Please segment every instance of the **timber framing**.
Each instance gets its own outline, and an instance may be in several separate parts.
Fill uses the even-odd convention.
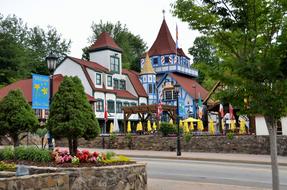
[[[124,132],[126,132],[126,125],[129,118],[132,114],[138,114],[140,121],[145,122],[147,121],[149,117],[153,114],[156,114],[158,109],[159,104],[154,104],[150,105],[142,105],[136,106],[122,107],[122,108],[124,115]],[[171,119],[172,118],[174,122],[175,121],[177,117],[176,106],[166,105],[161,105],[162,107],[162,111],[167,113]],[[157,118],[157,125],[159,125],[159,121]]]

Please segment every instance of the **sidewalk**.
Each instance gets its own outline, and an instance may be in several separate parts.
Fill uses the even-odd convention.
[[[270,165],[271,161],[270,155],[259,155],[247,154],[225,153],[211,153],[189,152],[182,152],[182,156],[176,156],[176,152],[158,151],[135,150],[128,150],[106,149],[88,149],[87,147],[88,150],[104,152],[108,151],[112,151],[116,153],[117,154],[125,155],[129,157],[151,158],[170,159],[196,160],[199,161],[208,161],[229,162],[257,164],[263,164]],[[278,161],[279,165],[283,166],[287,166],[287,156],[278,156]]]

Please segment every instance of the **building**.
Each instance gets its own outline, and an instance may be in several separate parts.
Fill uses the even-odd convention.
[[[141,59],[141,68],[140,79],[148,96],[148,104],[155,104],[161,102],[170,105],[176,105],[176,95],[173,87],[176,82],[180,85],[180,92],[179,96],[180,102],[184,102],[185,117],[191,116],[196,117],[197,103],[198,99],[205,99],[209,92],[206,90],[195,80],[198,76],[198,71],[191,66],[190,59],[186,55],[181,48],[177,48],[175,41],[173,39],[166,22],[164,18],[156,39],[150,49],[146,52],[146,57]]]
[[[113,40],[107,32],[103,32],[89,49],[90,61],[80,59],[68,56],[63,60],[55,70],[54,74],[61,74],[65,76],[78,76],[81,80],[85,90],[85,92],[96,99],[95,108],[95,112],[96,116],[99,120],[101,127],[104,123],[104,114],[105,108],[108,112],[108,116],[107,131],[109,131],[109,123],[114,122],[115,118],[118,120],[120,131],[123,131],[122,124],[123,117],[122,108],[124,106],[134,106],[148,103],[148,97],[139,79],[137,72],[125,69],[122,69],[122,50]],[[136,115],[132,115],[129,120],[138,121],[138,116]]]

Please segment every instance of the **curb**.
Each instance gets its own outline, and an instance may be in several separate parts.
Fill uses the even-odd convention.
[[[141,155],[135,155],[123,154],[129,157],[136,158],[148,158],[165,159],[182,160],[200,161],[210,161],[219,162],[236,163],[253,164],[267,165],[271,165],[271,162],[261,161],[255,161],[245,160],[241,160],[233,159],[235,160],[225,159],[207,158],[198,158],[182,157],[164,156],[159,156]],[[278,163],[279,166],[287,166],[287,163]]]

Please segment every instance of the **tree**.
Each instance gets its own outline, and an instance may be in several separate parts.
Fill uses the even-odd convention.
[[[69,150],[71,155],[75,155],[77,151],[78,142],[78,138],[83,137],[86,139],[95,138],[100,132],[99,125],[91,106],[88,101],[79,77],[68,77],[66,76],[61,84],[58,91],[54,96],[52,100],[49,117],[47,125],[48,129],[55,138],[59,138],[63,137],[68,138],[69,144]]]
[[[14,15],[5,17],[0,14],[0,57],[0,67],[1,71],[0,78],[0,86],[3,85],[9,84],[18,80],[26,78],[31,76],[31,73],[48,74],[48,71],[45,60],[46,56],[52,51],[55,54],[61,58],[63,58],[65,54],[69,52],[71,41],[69,40],[62,39],[61,35],[57,33],[56,29],[52,27],[48,27],[48,30],[46,31],[38,27],[30,28],[19,18]]]
[[[196,80],[205,87],[205,88],[210,89],[214,86],[215,81],[211,78],[208,75],[209,71],[211,71],[215,69],[218,69],[220,60],[216,54],[216,50],[212,43],[212,39],[209,38],[205,36],[200,36],[195,39],[193,47],[189,48],[189,52],[193,57],[193,66],[199,70],[199,76]]]
[[[91,27],[93,32],[92,36],[88,39],[90,43],[94,43],[99,36],[102,32],[108,32],[123,51],[122,55],[122,59],[123,67],[126,68],[132,69],[139,72],[140,70],[140,59],[141,57],[144,53],[146,49],[147,49],[146,44],[141,38],[139,35],[135,35],[130,32],[127,28],[126,25],[122,25],[119,21],[115,24],[109,23],[111,22],[103,23],[101,20],[99,24],[95,23],[93,23]],[[88,47],[84,48],[83,49],[83,58],[89,60],[88,49]]]
[[[287,2],[284,0],[246,0],[242,1],[234,0],[203,0],[199,1],[189,0],[177,0],[173,7],[173,13],[184,21],[188,22],[192,28],[198,30],[204,35],[213,39],[215,47],[222,62],[219,71],[215,71],[210,74],[213,78],[221,81],[226,87],[220,95],[221,96],[249,114],[260,114],[264,116],[267,124],[270,138],[270,149],[272,169],[273,190],[279,190],[279,179],[277,157],[277,144],[276,140],[277,132],[277,124],[281,117],[286,116],[287,108],[287,76],[286,72],[287,40]],[[248,104],[243,104],[245,98]]]
[[[0,134],[3,135],[8,135],[12,138],[14,145],[14,147],[19,146],[19,142],[20,140],[19,136],[21,133],[31,131],[31,132],[35,131],[38,126],[38,120],[34,112],[31,107],[28,103],[23,96],[22,92],[19,90],[13,90],[15,91],[10,91],[8,95],[0,102]]]

